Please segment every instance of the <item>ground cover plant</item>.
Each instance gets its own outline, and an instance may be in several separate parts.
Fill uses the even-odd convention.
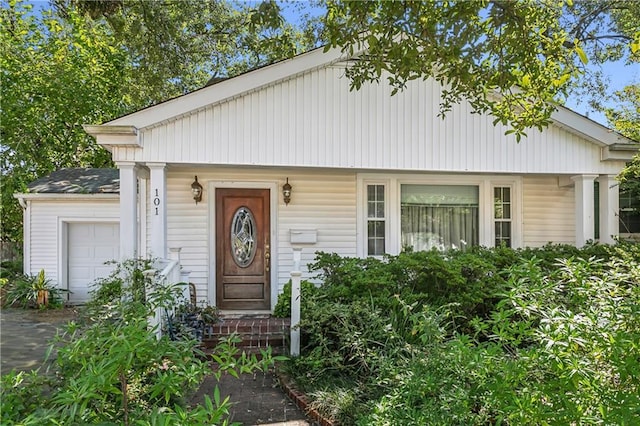
[[[0,413],[2,424],[31,425],[117,424],[130,425],[188,425],[225,424],[229,406],[228,399],[222,400],[217,388],[212,395],[205,396],[205,404],[193,406],[189,399],[207,374],[212,374],[210,361],[214,360],[219,367],[213,373],[219,379],[224,372],[234,375],[269,368],[273,365],[273,359],[268,351],[264,352],[261,360],[239,353],[235,345],[237,338],[232,336],[214,348],[213,359],[208,359],[198,348],[198,342],[185,334],[183,339],[171,339],[166,335],[158,340],[154,329],[150,329],[147,318],[158,309],[169,311],[171,306],[175,306],[181,291],[177,286],[163,284],[148,273],[150,262],[143,260],[130,260],[118,265],[114,273],[95,287],[92,299],[81,318],[82,323],[70,322],[64,331],[57,336],[52,347],[52,361],[39,370],[28,373],[12,372],[2,377],[0,393]]]
[[[32,276],[21,274],[13,274],[4,279],[5,295],[7,305],[25,308],[37,308],[41,309],[56,308],[60,308],[64,306],[63,294],[67,291],[56,287],[55,287],[46,276],[44,268],[37,274]]]
[[[313,407],[343,424],[370,425],[443,424],[447,425],[634,424],[640,416],[640,287],[640,245],[620,244],[614,246],[589,245],[582,249],[555,245],[537,249],[477,248],[467,251],[404,253],[381,260],[344,258],[331,254],[319,254],[314,267],[325,284],[303,300],[306,314],[302,318],[302,356],[287,363],[288,374],[313,398]]]

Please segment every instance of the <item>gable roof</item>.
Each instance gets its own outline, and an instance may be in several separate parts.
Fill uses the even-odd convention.
[[[348,56],[338,48],[332,48],[325,51],[325,47],[320,47],[286,60],[252,70],[234,77],[215,82],[195,91],[146,108],[121,117],[101,125],[85,125],[85,131],[94,136],[106,136],[97,142],[108,147],[118,145],[139,146],[138,137],[141,129],[148,128],[203,109],[211,105],[227,101],[276,83],[313,70],[330,66],[334,64],[347,61],[351,58],[359,56],[363,49]],[[638,141],[634,141],[598,123],[563,106],[557,106],[557,110],[552,115],[551,119],[554,124],[607,150],[618,151],[628,151],[629,145],[638,150]]]
[[[119,193],[119,170],[108,168],[65,168],[56,171],[29,184],[28,189],[30,193],[41,193],[58,194],[69,193],[84,194]]]

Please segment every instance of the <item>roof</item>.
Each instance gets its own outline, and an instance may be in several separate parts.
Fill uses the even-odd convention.
[[[326,67],[349,60],[352,56],[358,56],[360,51],[347,55],[338,48],[325,49],[320,47],[288,59],[255,69],[231,78],[219,80],[212,79],[205,87],[192,92],[140,110],[118,118],[101,125],[84,125],[86,132],[97,137],[99,144],[109,147],[119,145],[133,147],[140,147],[138,138],[141,130],[172,120],[217,103],[221,103],[248,93],[318,68]],[[565,107],[558,106],[551,118],[554,124],[584,138],[602,148],[621,144],[632,144],[636,148],[638,143],[596,122]]]
[[[30,193],[49,193],[66,194],[70,193],[85,194],[114,193],[119,193],[119,188],[120,182],[118,169],[106,168],[65,168],[56,171],[29,184],[28,189]]]

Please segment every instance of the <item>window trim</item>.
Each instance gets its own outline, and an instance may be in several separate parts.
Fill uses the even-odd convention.
[[[522,177],[518,176],[482,175],[409,174],[411,173],[395,174],[358,173],[356,186],[358,193],[357,211],[357,256],[362,257],[367,257],[367,185],[385,185],[385,241],[386,253],[394,255],[399,253],[401,249],[401,225],[400,221],[401,199],[401,185],[405,184],[428,185],[463,185],[478,186],[479,194],[479,245],[493,248],[495,241],[495,235],[493,191],[495,187],[507,187],[511,188],[512,226],[512,248],[522,247],[523,238],[522,231]]]

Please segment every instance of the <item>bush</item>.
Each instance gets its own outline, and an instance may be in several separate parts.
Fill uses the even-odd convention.
[[[345,258],[321,253],[316,264],[329,284],[302,302],[310,304],[301,324],[306,343],[302,348],[302,356],[288,364],[292,374],[310,395],[331,399],[331,395],[345,395],[343,403],[315,402],[343,424],[448,424],[452,425],[633,424],[640,414],[640,345],[640,246],[629,244],[610,246],[593,244],[579,250],[569,245],[520,250],[475,248],[466,252],[403,253],[380,261]]]
[[[54,287],[46,277],[44,269],[34,276],[22,276],[17,278],[12,282],[7,282],[6,303],[10,306],[18,306],[24,308],[58,308],[63,307],[64,303],[61,295],[65,290]]]
[[[210,371],[210,366],[194,339],[172,340],[165,336],[157,338],[154,330],[149,328],[147,318],[154,310],[171,308],[181,293],[181,289],[152,281],[150,276],[144,274],[146,262],[128,261],[115,270],[131,272],[113,277],[96,291],[97,300],[91,301],[93,311],[89,322],[84,328],[73,322],[68,324],[65,331],[56,338],[49,352],[56,351],[52,374],[45,375],[40,372],[26,374],[13,372],[3,377],[0,392],[2,424],[40,425],[47,424],[201,425],[226,423],[229,404],[228,399],[222,400],[217,389],[211,397],[205,395],[205,405],[192,407],[188,405],[188,398]],[[254,356],[240,355],[234,345],[238,338],[231,337],[218,345],[214,350],[213,359],[219,367],[215,374],[218,379],[225,371],[237,377],[239,373],[269,368],[275,359],[265,350],[260,361]],[[100,312],[97,299],[108,303]],[[154,290],[145,294],[145,288]]]

